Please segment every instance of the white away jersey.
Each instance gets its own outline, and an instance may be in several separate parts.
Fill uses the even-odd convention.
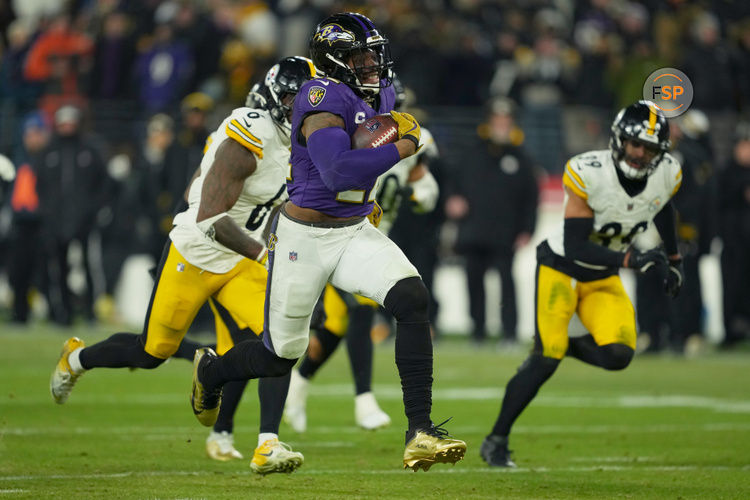
[[[614,161],[610,150],[588,152],[574,157],[567,163],[563,177],[563,185],[585,200],[594,213],[593,231],[589,237],[591,241],[616,251],[625,251],[630,245],[637,234],[645,231],[655,216],[677,191],[681,183],[682,175],[680,164],[670,154],[665,154],[653,173],[649,176],[645,190],[634,196],[629,196],[619,182]],[[553,236],[548,239],[548,243],[555,254],[565,257],[563,241],[563,228],[562,223]],[[576,261],[575,263],[591,269],[605,269],[605,266],[596,266]],[[566,205],[569,196],[566,190],[565,199]]]
[[[213,240],[198,228],[196,221],[204,181],[213,164],[217,149],[228,138],[236,141],[249,150],[247,154],[255,154],[257,169],[246,179],[238,201],[226,212],[251,238],[262,242],[262,232],[270,211],[286,197],[286,176],[290,153],[290,140],[275,124],[267,111],[243,107],[235,109],[221,124],[208,140],[206,150],[200,166],[200,174],[191,185],[188,197],[189,208],[175,217],[170,237],[181,254],[192,264],[214,273],[224,273],[229,271],[244,257]]]
[[[430,132],[423,127],[421,131],[420,144],[422,148],[419,152],[400,161],[387,171],[379,176],[376,182],[376,200],[383,210],[383,214],[378,229],[385,234],[388,235],[396,219],[402,199],[401,190],[408,185],[408,179],[411,171],[418,163],[423,154],[433,158],[438,156],[437,146]],[[432,192],[428,192],[421,198],[415,190],[413,199],[424,212],[428,212],[434,209],[438,193],[437,189]]]

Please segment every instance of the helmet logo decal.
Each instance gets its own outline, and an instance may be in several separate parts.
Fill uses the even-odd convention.
[[[309,89],[308,95],[308,102],[314,107],[320,104],[324,98],[326,93],[326,88],[319,86],[314,86]]]
[[[280,64],[275,64],[267,73],[265,79],[265,83],[268,87],[272,87],[274,84],[280,68]]]
[[[340,40],[350,42],[354,42],[355,38],[354,34],[347,30],[346,30],[336,23],[324,26],[313,36],[316,41],[322,42],[326,41],[330,45]]]

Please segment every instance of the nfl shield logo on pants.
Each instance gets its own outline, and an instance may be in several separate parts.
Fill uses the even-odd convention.
[[[296,251],[290,251],[289,254],[289,260],[293,262],[297,260],[298,255]]]

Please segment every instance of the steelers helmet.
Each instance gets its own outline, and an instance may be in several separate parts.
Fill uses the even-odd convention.
[[[659,109],[651,101],[641,100],[620,110],[613,122],[611,127],[610,146],[615,164],[628,179],[644,179],[653,172],[663,157],[664,153],[670,149],[671,145],[669,138],[669,126],[666,119]],[[639,167],[634,167],[627,162],[625,156],[625,143],[629,140],[639,142],[656,153],[651,159]]]
[[[267,110],[276,124],[286,132],[291,134],[291,125],[290,121],[292,106],[283,103],[283,98],[290,94],[295,96],[304,83],[315,76],[315,67],[310,59],[298,56],[293,56],[282,59],[267,72],[263,81],[255,84],[246,98],[245,106]]]
[[[393,62],[391,58],[388,41],[367,17],[359,13],[347,12],[332,15],[320,22],[315,29],[309,43],[311,59],[317,68],[327,76],[342,81],[362,97],[371,97],[378,94],[380,89],[391,85],[393,77],[392,72]],[[357,56],[371,53],[375,60],[375,65],[360,66]],[[366,83],[367,75],[376,71],[378,78],[378,83]],[[351,60],[353,64],[353,68],[348,65]]]

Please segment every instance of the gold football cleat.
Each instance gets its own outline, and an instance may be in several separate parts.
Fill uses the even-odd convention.
[[[212,431],[206,441],[206,452],[209,457],[218,461],[228,461],[236,459],[242,459],[243,455],[239,451],[235,449],[233,435],[227,431],[217,432]]]
[[[50,380],[50,391],[55,403],[62,404],[66,402],[77,380],[83,373],[74,373],[69,363],[68,357],[74,350],[85,347],[84,341],[76,337],[72,337],[65,341],[60,357]]]
[[[190,398],[193,411],[196,417],[202,425],[210,427],[214,425],[218,417],[221,402],[222,392],[221,386],[210,391],[205,390],[199,376],[199,368],[205,357],[205,362],[218,357],[212,348],[200,348],[195,351],[194,360],[194,369],[193,373],[191,397]]]
[[[430,429],[417,431],[414,436],[407,444],[404,453],[404,468],[411,468],[416,472],[421,468],[427,472],[434,463],[447,463],[454,464],[464,457],[466,450],[466,442],[452,438],[442,426],[448,420],[438,425],[433,425]]]
[[[262,445],[255,449],[253,457],[251,461],[251,468],[253,472],[263,475],[271,473],[292,473],[304,463],[304,457],[302,453],[294,452],[288,444],[279,441],[276,437],[265,441]]]

